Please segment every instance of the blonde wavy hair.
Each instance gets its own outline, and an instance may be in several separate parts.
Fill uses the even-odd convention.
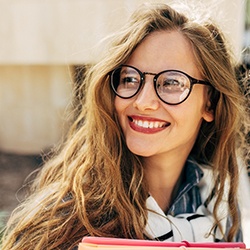
[[[229,177],[230,187],[228,196],[229,210],[233,223],[226,240],[231,241],[238,230],[239,222],[237,199],[238,168],[237,157],[243,145],[244,135],[247,129],[244,125],[246,107],[235,76],[235,66],[228,51],[224,38],[218,28],[209,20],[198,22],[164,4],[143,5],[134,13],[128,23],[111,38],[111,45],[101,61],[89,69],[84,82],[78,90],[85,96],[82,101],[79,115],[73,124],[66,140],[56,154],[44,165],[31,186],[31,195],[15,210],[10,219],[3,240],[3,249],[70,249],[77,245],[83,236],[88,235],[133,238],[144,239],[143,234],[147,219],[147,212],[145,202],[148,196],[147,186],[144,180],[144,171],[141,158],[131,153],[126,146],[114,109],[114,97],[109,84],[109,72],[127,61],[131,54],[147,35],[155,31],[167,30],[168,31],[177,30],[189,40],[192,46],[199,70],[212,86],[210,93],[211,108],[214,112],[215,118],[213,123],[203,123],[195,145],[192,151],[193,158],[199,163],[204,163],[213,168],[216,180],[214,190],[218,197],[214,208],[215,226],[220,226],[217,210],[224,192],[225,181]]]

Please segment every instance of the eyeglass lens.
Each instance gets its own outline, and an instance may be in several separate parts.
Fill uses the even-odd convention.
[[[188,96],[190,91],[191,85],[189,78],[181,72],[172,70],[164,71],[160,73],[155,75],[154,80],[154,84],[156,92],[159,98],[164,102],[170,104],[176,104],[180,103],[185,100]],[[148,73],[143,73],[136,69],[130,66],[121,66],[113,71],[111,75],[111,85],[114,91],[119,97],[124,98],[130,98],[137,94],[142,86],[144,76]]]

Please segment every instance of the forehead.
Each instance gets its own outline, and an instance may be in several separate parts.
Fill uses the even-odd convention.
[[[187,73],[195,77],[200,77],[196,64],[195,57],[190,43],[183,34],[177,31],[158,31],[150,34],[140,43],[126,63],[127,64],[134,66],[144,72],[146,71],[153,72],[159,72],[165,70],[173,69],[182,71]]]

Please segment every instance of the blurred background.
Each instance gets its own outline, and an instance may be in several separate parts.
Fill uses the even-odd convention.
[[[76,97],[72,95],[72,89],[76,84],[80,84],[85,66],[98,60],[99,53],[103,47],[99,45],[103,38],[118,29],[122,24],[126,22],[132,11],[139,5],[146,1],[142,0],[0,0],[0,125],[0,213],[5,219],[23,197],[23,184],[29,173],[42,165],[43,160],[41,155],[47,152],[61,140],[69,125],[70,116],[68,111],[74,102]],[[197,0],[192,2],[207,9],[224,31],[230,42],[234,53],[239,63],[250,64],[250,0]],[[160,2],[167,3],[176,1],[159,0],[157,1],[147,0],[147,2]],[[0,220],[3,225],[5,220]],[[192,1],[183,0],[187,3]]]

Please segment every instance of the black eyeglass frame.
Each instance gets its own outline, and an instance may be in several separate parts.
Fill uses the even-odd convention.
[[[165,103],[169,105],[178,105],[184,102],[190,95],[192,91],[193,85],[196,84],[208,85],[211,86],[211,83],[207,81],[203,80],[195,79],[197,78],[192,77],[186,73],[182,71],[178,70],[171,69],[169,70],[164,70],[158,73],[145,72],[141,72],[140,70],[133,66],[124,64],[117,67],[109,73],[110,77],[110,84],[113,91],[116,95],[123,99],[129,99],[137,95],[140,91],[145,83],[145,75],[150,75],[154,76],[153,80],[154,84],[154,88],[157,95],[160,100]],[[176,103],[170,103],[162,99],[158,93],[156,84],[157,82],[158,77],[165,72],[176,72],[180,73],[184,75],[189,79],[190,83],[190,87],[188,95],[182,100],[180,102]],[[138,90],[132,95],[128,97],[124,97],[118,94],[112,81],[114,73],[120,68],[122,68],[123,67],[129,67],[135,70],[140,76],[140,84]]]

